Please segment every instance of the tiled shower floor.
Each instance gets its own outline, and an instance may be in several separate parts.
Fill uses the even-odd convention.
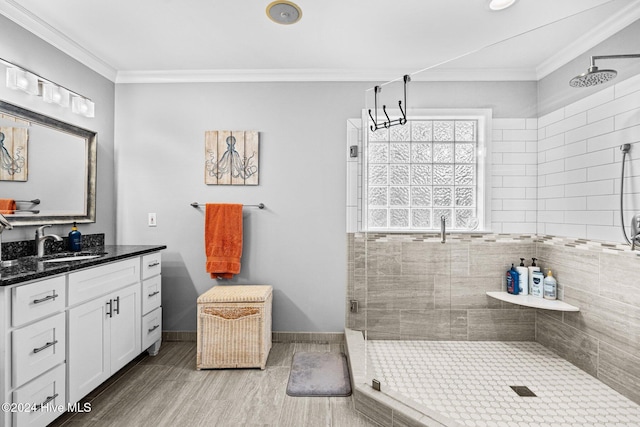
[[[374,377],[381,382],[382,391],[416,409],[425,406],[435,410],[464,426],[505,426],[524,427],[557,426],[640,426],[640,406],[623,396],[606,385],[535,342],[410,341],[385,341],[367,341],[367,351]],[[537,397],[520,397],[509,386],[527,386]]]

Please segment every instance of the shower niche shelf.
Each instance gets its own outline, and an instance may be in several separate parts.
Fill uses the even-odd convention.
[[[529,295],[515,295],[504,292],[485,292],[490,297],[513,304],[535,308],[558,311],[579,311],[579,308],[559,300],[549,300]]]

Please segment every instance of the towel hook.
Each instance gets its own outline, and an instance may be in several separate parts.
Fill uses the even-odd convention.
[[[402,117],[397,119],[391,120],[386,110],[386,105],[383,105],[382,108],[387,120],[381,123],[378,122],[378,95],[382,89],[380,86],[374,86],[374,99],[375,119],[370,108],[367,112],[373,123],[369,128],[374,132],[383,127],[387,129],[395,125],[405,125],[407,122],[407,112],[402,106],[402,100],[397,101]],[[406,109],[407,103],[406,104],[407,95],[407,83],[411,81],[410,75],[403,75],[404,93],[404,104]]]

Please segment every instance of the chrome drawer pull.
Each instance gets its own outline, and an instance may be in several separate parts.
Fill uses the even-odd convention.
[[[37,304],[40,303],[57,298],[59,295],[54,293],[53,295],[50,295],[44,298],[38,299],[33,300],[33,304]]]
[[[106,302],[106,304],[108,307],[108,311],[106,311],[106,315],[108,315],[110,319],[111,318],[113,317],[112,302],[113,301],[111,298],[110,300]]]
[[[150,294],[148,294],[148,297],[152,297],[160,293],[160,291],[156,291]]]
[[[45,401],[41,404],[37,405],[34,409],[37,411],[41,409],[41,408],[45,406],[59,396],[59,395],[60,394],[56,393],[52,396],[48,396]]]
[[[120,306],[120,298],[119,296],[115,298],[116,306],[114,308],[114,314],[119,314]]]
[[[160,265],[160,262],[156,261],[153,262],[148,264],[148,268],[154,267]]]
[[[37,353],[46,349],[47,348],[52,346],[58,343],[58,340],[56,340],[52,342],[48,342],[43,346],[39,348],[35,348],[33,349],[33,353]]]
[[[148,329],[149,334],[150,333],[154,331],[161,326],[158,325],[153,326],[152,328]]]

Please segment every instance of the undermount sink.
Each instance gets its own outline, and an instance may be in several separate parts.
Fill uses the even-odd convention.
[[[107,253],[101,253],[97,254],[93,253],[78,253],[74,254],[66,254],[59,256],[55,256],[52,258],[42,260],[47,263],[52,262],[63,262],[78,261],[92,259],[102,257]]]

